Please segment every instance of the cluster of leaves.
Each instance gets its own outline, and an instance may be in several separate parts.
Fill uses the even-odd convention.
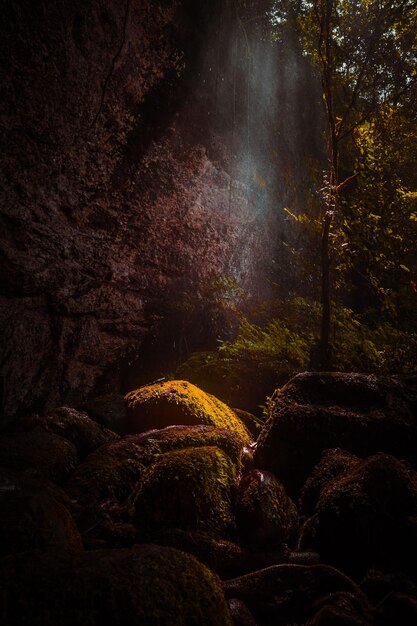
[[[326,328],[337,327],[341,304],[348,306],[362,316],[356,320],[371,329],[379,323],[382,335],[392,327],[412,334],[416,331],[417,305],[417,176],[415,166],[415,149],[417,137],[417,110],[415,97],[417,81],[417,4],[411,0],[278,0],[273,2],[270,16],[276,38],[283,40],[289,28],[295,33],[303,53],[310,61],[321,83],[325,129],[322,146],[327,145],[327,161],[321,186],[319,178],[313,184],[322,197],[322,255],[321,259],[323,320],[327,306]],[[316,214],[300,207],[285,210],[297,229],[312,230],[319,223]],[[333,345],[336,367],[340,346]],[[383,337],[375,337],[370,339],[379,346]],[[318,237],[310,236],[313,248]]]
[[[284,301],[278,300],[259,308],[254,317],[256,321],[250,321],[244,316],[241,321],[239,333],[235,341],[225,343],[218,349],[222,359],[251,361],[265,371],[273,370],[280,379],[283,375],[289,377],[295,373],[309,368],[312,346],[317,342],[320,316],[320,306],[318,302],[312,302],[300,297],[291,297]],[[364,321],[363,317],[356,315],[350,309],[335,305],[335,313],[332,328],[332,342],[334,350],[334,367],[340,371],[362,371],[384,373],[415,373],[417,369],[417,334],[400,330],[387,322],[372,326]]]
[[[414,327],[417,301],[417,258],[415,253],[417,246],[417,174],[415,166],[415,147],[417,140],[416,105],[412,102],[408,102],[400,107],[385,106],[371,122],[364,123],[357,131],[355,137],[358,152],[356,166],[358,174],[356,189],[345,202],[343,230],[345,263],[340,266],[344,273],[351,266],[361,273],[362,287],[378,304],[382,316],[405,329]]]

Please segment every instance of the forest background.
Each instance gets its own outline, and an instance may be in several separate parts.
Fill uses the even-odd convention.
[[[295,1],[271,3],[240,3],[242,29],[255,22],[258,37],[268,39],[278,55],[290,45],[308,66],[317,85],[317,105],[322,111],[319,148],[311,157],[307,173],[287,172],[285,182],[293,202],[276,208],[292,231],[292,237],[281,236],[278,257],[271,260],[270,279],[272,296],[261,303],[252,301],[250,296],[233,277],[215,276],[201,298],[218,348],[195,352],[175,372],[232,402],[246,395],[252,410],[265,390],[306,369],[327,369],[413,375],[417,368],[417,179],[416,156],[417,124],[417,3],[406,0],[331,0]],[[184,316],[184,337],[196,311],[195,302],[181,304]],[[275,140],[279,146],[279,128]]]

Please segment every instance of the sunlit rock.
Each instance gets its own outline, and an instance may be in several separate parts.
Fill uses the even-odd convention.
[[[249,443],[251,438],[248,431],[234,411],[214,396],[206,393],[194,385],[186,381],[167,381],[143,387],[129,393],[126,397],[130,427],[132,432],[142,432],[152,428],[161,428],[175,424],[204,424],[232,430],[240,435],[243,443]]]

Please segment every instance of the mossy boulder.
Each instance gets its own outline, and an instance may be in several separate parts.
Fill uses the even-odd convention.
[[[118,501],[123,501],[130,495],[136,483],[144,471],[147,464],[152,461],[152,454],[147,455],[142,446],[136,442],[136,438],[132,436],[105,444],[89,455],[77,468],[67,485],[67,491],[71,498],[83,506],[100,502],[106,499],[114,499]]]
[[[165,452],[178,449],[208,446],[215,446],[221,449],[232,461],[239,471],[241,468],[244,451],[242,447],[242,441],[240,435],[234,431],[224,428],[218,428],[214,426],[200,425],[180,426],[169,426],[163,429],[151,431],[138,436],[138,441],[141,441],[143,446],[152,450],[156,450],[158,455]]]
[[[214,396],[206,393],[194,385],[186,381],[168,381],[145,386],[126,395],[128,421],[131,432],[142,432],[148,430],[176,424],[190,425],[197,424],[204,424],[229,429],[239,434],[244,444],[248,444],[251,439],[249,432],[234,411]]]
[[[62,503],[54,499],[46,489],[38,488],[23,488],[16,485],[7,490],[0,490],[0,556],[31,550],[43,550],[54,548],[73,550],[82,550],[82,544],[79,532],[71,515]]]
[[[395,566],[400,570],[414,564],[417,548],[417,473],[407,464],[385,454],[377,454],[359,462],[329,481],[322,488],[313,520],[313,531],[311,535],[311,547],[316,548],[324,561],[333,564],[353,573],[363,573],[371,566]]]
[[[178,528],[184,530],[204,531],[215,537],[228,537],[234,525],[234,521],[232,508],[236,485],[236,469],[228,456],[217,447],[190,448],[168,452],[162,455],[144,474],[133,497],[133,520],[139,528],[149,529]]]
[[[44,491],[53,499],[61,504],[73,514],[72,502],[65,490],[63,486],[58,485],[39,474],[36,470],[28,469],[21,471],[12,470],[12,469],[0,466],[0,493],[6,493],[21,490],[31,491],[40,490]]]
[[[124,437],[104,445],[91,454],[79,465],[68,483],[68,491],[72,498],[84,505],[94,502],[99,502],[108,498],[122,502],[130,495],[147,467],[157,460],[160,455],[171,450],[202,446],[216,446],[226,453],[238,471],[241,467],[242,449],[242,444],[240,436],[232,431],[211,426],[174,426],[163,429]]]
[[[17,471],[30,469],[35,471],[40,476],[60,484],[64,483],[77,465],[77,451],[73,444],[61,436],[51,433],[35,431],[33,432],[25,432],[6,435],[0,437],[0,459],[3,466]]]
[[[287,562],[291,554],[287,549],[272,550],[257,552],[251,551],[229,540],[214,538],[207,533],[198,531],[186,531],[179,529],[160,529],[156,530],[141,531],[138,535],[139,540],[172,547],[194,555],[198,560],[215,572],[223,579],[227,579],[270,566]]]
[[[3,559],[0,565],[0,578],[3,582],[0,597],[0,622],[5,626],[20,626],[25,623],[34,626],[72,626],[82,624],[86,626],[101,626],[106,623],[115,626],[216,626],[232,626],[231,616],[217,576],[191,556],[170,548],[150,545],[141,545],[128,549],[98,550],[82,553],[54,552],[41,555],[30,554]]]
[[[261,570],[223,582],[223,588],[227,599],[237,599],[243,602],[250,610],[258,624],[272,625],[307,624],[315,624],[311,620],[317,609],[317,604],[320,599],[327,597],[331,597],[340,592],[345,592],[359,603],[367,604],[366,598],[355,582],[349,579],[346,575],[332,567],[323,564],[309,566],[305,565],[283,564],[265,568]]]
[[[252,436],[255,441],[257,439],[264,425],[265,420],[258,417],[247,411],[237,408],[233,408],[233,410],[248,430]]]
[[[258,626],[252,614],[249,610],[247,606],[240,600],[233,598],[228,601],[228,602],[234,625],[235,626]]]
[[[127,413],[126,412],[126,402],[123,395],[115,394],[108,394],[89,399],[83,406],[84,409],[92,419],[120,434],[125,434]]]
[[[239,485],[236,508],[236,518],[237,532],[241,543],[254,550],[265,550],[278,547],[291,541],[294,537],[298,527],[298,514],[296,506],[287,495],[282,484],[269,472],[257,470],[253,470],[244,475]]]
[[[324,450],[319,463],[315,466],[311,474],[302,488],[300,498],[300,509],[301,513],[307,516],[313,515],[321,492],[328,482],[332,480],[349,469],[357,465],[361,461],[358,457],[346,451],[339,448]]]
[[[417,420],[417,387],[410,381],[393,376],[383,376],[375,374],[328,372],[303,372],[295,376],[279,390],[275,393],[274,402],[276,406],[285,406],[289,404],[293,404],[335,407],[341,407],[359,414],[365,415],[378,413],[401,419],[402,422],[412,424]]]
[[[376,622],[373,607],[363,598],[347,592],[339,592],[328,596],[321,599],[316,603],[314,615],[308,623],[312,626],[373,626],[377,623],[400,623],[405,626],[403,620],[391,622]]]
[[[269,418],[260,434],[254,460],[255,467],[271,471],[282,481],[291,496],[297,495],[312,469],[319,461],[323,450],[340,447],[356,455],[363,457],[382,451],[415,463],[415,451],[417,447],[417,429],[415,417],[414,391],[393,378],[370,375],[305,373],[297,376],[284,387],[275,393],[270,403]]]
[[[49,411],[43,415],[34,415],[21,418],[18,423],[14,426],[15,430],[24,431],[32,431],[52,433],[59,435],[72,443],[76,447],[79,459],[81,460],[88,454],[107,442],[117,438],[116,434],[89,418],[87,414],[68,407],[60,407]]]

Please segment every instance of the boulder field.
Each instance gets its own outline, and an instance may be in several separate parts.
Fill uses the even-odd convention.
[[[106,419],[100,425],[97,409],[89,413],[66,407],[26,416],[10,425],[0,436],[0,622],[6,626],[57,626],[139,625],[310,626],[409,626],[417,624],[417,477],[416,434],[417,388],[414,380],[356,374],[303,373],[275,392],[268,403],[268,414],[256,442],[249,415],[243,415],[186,381],[168,381],[136,389],[118,400],[124,416],[115,433]]]

